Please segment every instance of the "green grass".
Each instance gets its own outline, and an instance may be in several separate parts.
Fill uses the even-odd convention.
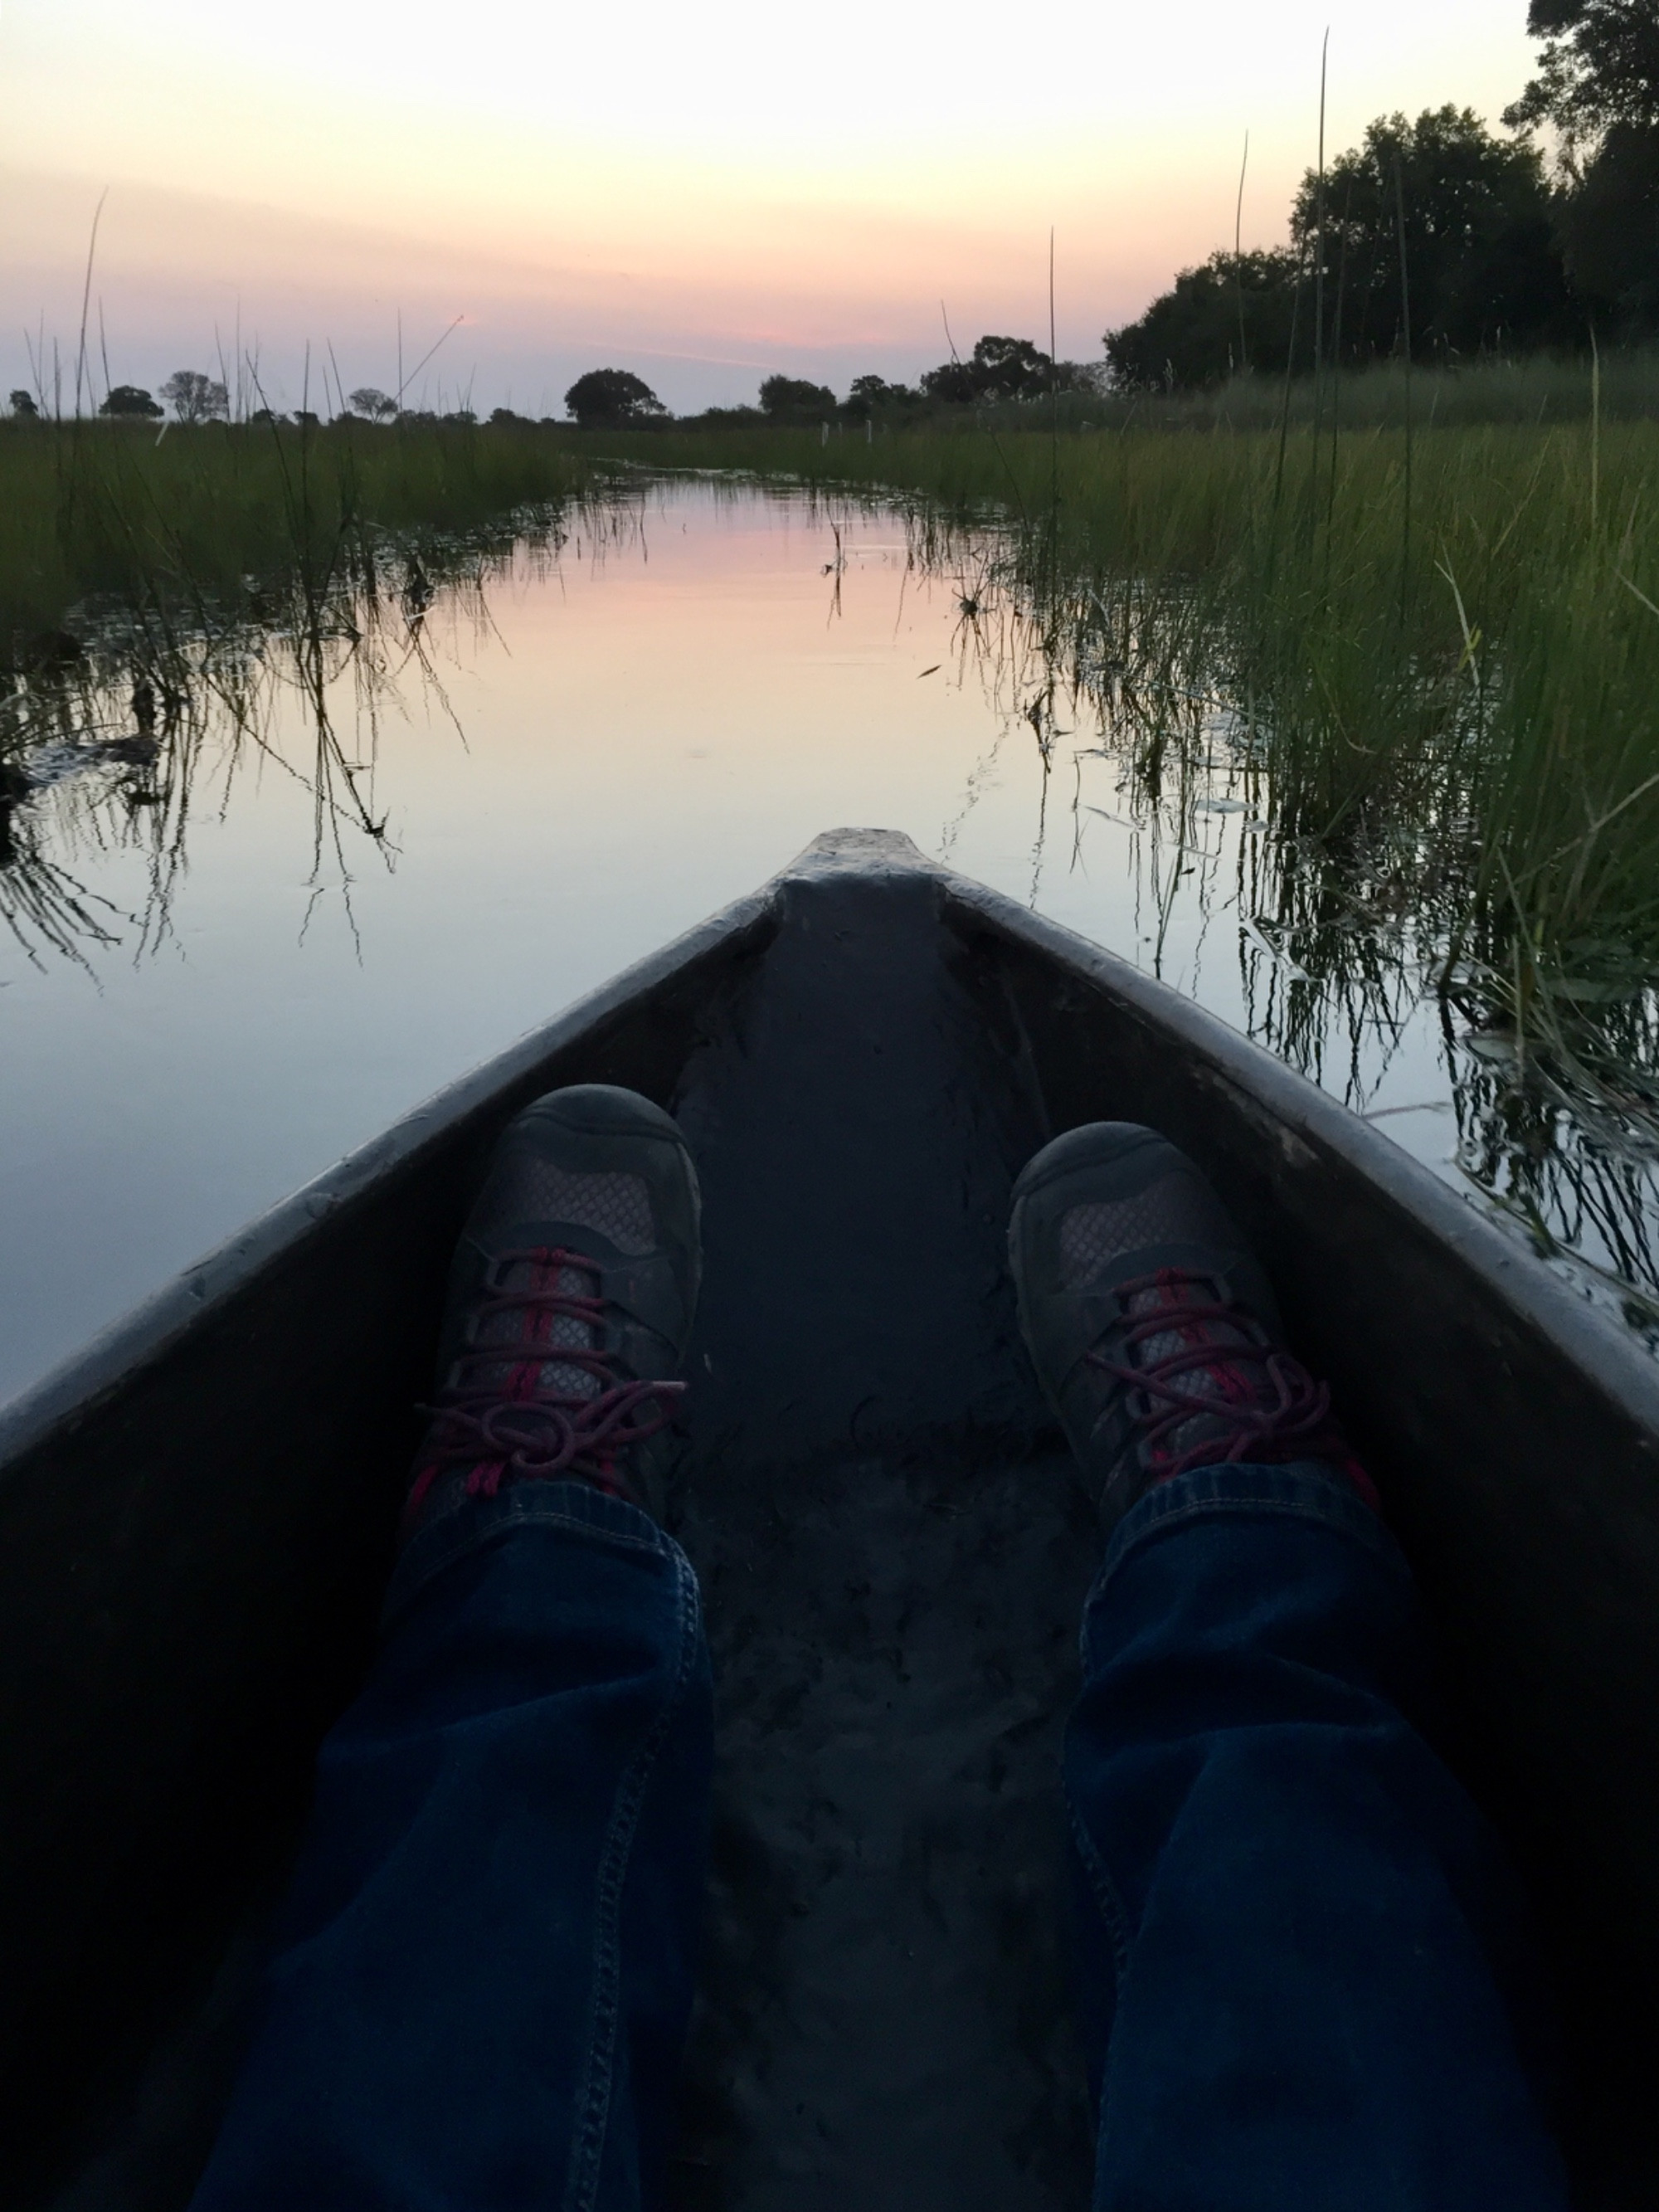
[[[256,425],[171,428],[159,441],[154,427],[88,422],[0,422],[0,660],[25,664],[70,622],[71,611],[100,599],[179,621],[210,607],[223,616],[263,592],[301,586],[310,599],[326,598],[337,576],[391,537],[428,541],[441,556],[441,539],[501,527],[514,509],[562,501],[587,483],[591,465],[573,438],[532,427],[424,426],[405,431],[356,425],[312,431]]]
[[[923,558],[996,521],[994,586],[1020,615],[1057,681],[1090,693],[1108,714],[1141,790],[1156,791],[1218,744],[1285,854],[1310,856],[1285,874],[1285,898],[1418,916],[1450,981],[1470,977],[1518,1034],[1589,1053],[1584,1015],[1659,977],[1659,379],[1652,355],[1586,364],[1545,361],[1413,375],[1409,393],[1399,368],[1343,379],[1338,391],[1243,378],[1206,399],[1109,403],[1115,426],[1050,433],[1025,410],[872,431],[690,427],[605,438],[521,425],[171,431],[85,423],[0,426],[0,636],[15,666],[42,654],[63,627],[94,635],[102,608],[154,641],[259,621],[294,636],[351,634],[352,607],[389,562],[419,558],[430,583],[464,571],[468,551],[598,488],[616,463],[742,471],[908,501]]]
[[[1100,726],[1127,814],[1148,829],[1158,927],[1218,798],[1269,828],[1240,841],[1237,881],[1216,895],[1255,934],[1239,948],[1258,1034],[1310,1073],[1346,1035],[1357,1055],[1389,1038],[1426,988],[1439,998],[1463,1172],[1547,1255],[1584,1254],[1580,1277],[1659,1346],[1659,1254],[1655,1251],[1651,1164],[1659,1155],[1659,422],[1596,406],[1575,422],[1419,425],[1411,436],[1389,421],[1330,434],[1329,392],[1317,438],[1301,402],[1274,427],[1198,428],[1169,413],[1105,434],[922,430],[873,436],[665,437],[611,448],[649,464],[787,472],[834,496],[872,489],[908,498],[916,557],[958,580],[973,649],[1004,657],[1049,771],[1070,770],[1060,732]],[[1064,805],[1073,778],[1054,773],[1054,801]]]
[[[301,774],[314,797],[314,861],[359,833],[378,846],[385,832],[330,720],[330,685],[348,665],[368,710],[415,659],[429,682],[422,617],[440,586],[477,593],[519,539],[556,546],[564,514],[592,482],[592,460],[567,437],[538,428],[214,426],[184,431],[104,422],[0,423],[0,921],[37,960],[48,952],[85,963],[87,946],[108,942],[100,901],[52,854],[38,809],[17,802],[30,789],[30,756],[45,744],[72,748],[115,793],[118,816],[149,853],[152,881],[143,941],[164,935],[172,888],[183,867],[192,780],[209,730],[225,726],[260,751],[273,685],[297,685],[315,728],[315,762]],[[118,763],[100,749],[111,740],[124,749]]]
[[[930,515],[964,525],[997,512],[1012,520],[1006,577],[1075,681],[1117,690],[1117,714],[1141,770],[1157,775],[1172,744],[1210,740],[1174,703],[1195,694],[1238,708],[1233,745],[1283,836],[1317,841],[1396,879],[1396,895],[1462,904],[1449,952],[1526,978],[1620,956],[1659,964],[1659,422],[1604,421],[1549,427],[1376,428],[1331,436],[1297,428],[1180,436],[1135,428],[1109,434],[893,433],[884,437],[723,434],[610,441],[611,451],[653,465],[747,468],[828,486],[884,486],[912,495]]]
[[[1329,423],[1334,406],[1341,424],[1351,428],[1403,428],[1408,410],[1415,424],[1426,427],[1548,426],[1588,420],[1597,405],[1603,421],[1659,420],[1659,349],[1628,349],[1604,353],[1598,364],[1588,355],[1565,357],[1539,353],[1514,360],[1486,359],[1455,366],[1407,370],[1398,361],[1344,372],[1337,381],[1300,377],[1286,390],[1283,376],[1261,372],[1239,375],[1206,391],[1063,396],[1058,410],[1062,428],[1103,430],[1142,428],[1176,430],[1277,428],[1287,413],[1292,424]],[[999,429],[1048,425],[1048,404],[1040,399],[985,410],[982,422]]]
[[[185,848],[192,762],[223,718],[257,748],[272,684],[298,683],[315,724],[315,862],[384,834],[356,742],[344,750],[329,722],[331,684],[347,667],[368,708],[424,652],[423,611],[442,584],[487,593],[501,558],[525,535],[554,549],[579,512],[601,527],[615,477],[681,467],[805,484],[832,501],[899,501],[917,562],[954,581],[963,604],[961,650],[1001,664],[1049,774],[1066,765],[1065,734],[1100,726],[1126,807],[1148,830],[1155,900],[1171,900],[1217,798],[1249,832],[1237,842],[1241,957],[1272,998],[1260,1033],[1312,1073],[1335,1035],[1388,1036],[1430,983],[1442,994],[1465,1169],[1549,1251],[1592,1245],[1659,1336],[1659,1273],[1646,1163],[1659,1156],[1659,404],[1653,356],[1547,363],[1413,375],[1384,368],[1321,391],[1246,379],[1201,398],[1068,403],[1053,428],[1039,407],[830,430],[727,424],[592,436],[526,425],[153,431],[110,425],[0,425],[0,641],[12,672],[0,705],[0,915],[33,947],[79,958],[101,928],[96,900],[46,848],[39,809],[15,802],[31,748],[51,738],[82,746],[152,855],[151,936],[161,934]]]

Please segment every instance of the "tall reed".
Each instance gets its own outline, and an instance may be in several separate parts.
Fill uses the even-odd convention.
[[[1174,438],[1152,430],[1061,439],[1057,460],[1051,435],[896,434],[874,442],[672,435],[647,441],[652,463],[764,466],[816,483],[880,482],[964,520],[1008,509],[1011,478],[1033,526],[1014,526],[1014,560],[1087,650],[1091,629],[1123,630],[1126,597],[1143,611],[1128,633],[1146,641],[1179,631],[1184,680],[1231,702],[1250,699],[1253,737],[1271,764],[1271,806],[1284,834],[1325,840],[1411,831],[1425,876],[1455,864],[1468,883],[1468,925],[1456,954],[1495,959],[1515,933],[1527,968],[1566,971],[1613,939],[1632,957],[1659,963],[1659,424],[1636,422],[1452,429],[1419,421],[1413,430],[1346,430],[1338,444],[1292,427],[1282,465],[1272,431]],[[1401,543],[1410,492],[1412,588],[1401,601]]]
[[[63,627],[70,607],[101,594],[125,605],[192,608],[210,599],[225,607],[297,573],[319,583],[349,550],[378,533],[460,532],[497,525],[517,507],[564,500],[591,478],[591,460],[571,437],[534,426],[411,425],[386,428],[353,422],[314,428],[252,423],[183,428],[74,420],[0,422],[0,663],[17,660]]]

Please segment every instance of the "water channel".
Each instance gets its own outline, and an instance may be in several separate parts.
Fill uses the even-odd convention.
[[[905,511],[691,478],[641,485],[491,563],[480,581],[406,592],[378,640],[338,639],[309,695],[280,635],[251,650],[246,697],[210,690],[160,772],[153,704],[113,678],[58,708],[60,727],[38,734],[0,798],[0,1398],[23,1389],[176,1271],[433,1091],[783,864],[823,828],[878,823],[1141,964],[1285,1056],[1470,1197],[1553,1250],[1549,1264],[1644,1334],[1654,1328],[1649,1164],[1564,1110],[1522,1102],[1499,1046],[1448,1018],[1408,916],[1382,931],[1350,918],[1343,957],[1311,973],[1285,926],[1281,862],[1229,741],[1226,702],[1200,706],[1197,771],[1152,796],[1126,769],[1109,691],[1056,665],[997,574],[994,529],[923,555]]]

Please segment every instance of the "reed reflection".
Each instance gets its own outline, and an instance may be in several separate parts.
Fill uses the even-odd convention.
[[[1322,812],[1317,778],[1282,743],[1278,703],[1240,623],[1200,591],[1067,574],[1044,536],[994,516],[952,524],[931,507],[726,480],[697,487],[718,510],[775,505],[823,539],[823,619],[833,631],[857,580],[857,532],[875,520],[899,540],[893,581],[901,619],[908,592],[927,591],[948,611],[944,654],[919,672],[977,700],[982,719],[936,838],[940,858],[959,861],[989,796],[1018,786],[1027,811],[1024,895],[1047,906],[1103,865],[1127,882],[1133,941],[1115,948],[1208,1002],[1319,1085],[1402,1136],[1414,1115],[1439,1135],[1415,1147],[1644,1336],[1659,1344],[1655,1164],[1659,1159],[1659,1003],[1640,961],[1613,942],[1525,947],[1488,898],[1466,794],[1479,757],[1454,714],[1444,744],[1414,755],[1411,774]],[[399,762],[389,732],[414,699],[465,737],[450,696],[454,671],[486,669],[498,646],[489,595],[505,579],[557,592],[567,564],[648,563],[657,529],[673,526],[675,489],[641,477],[470,538],[355,539],[332,560],[221,617],[204,601],[187,621],[155,607],[100,609],[62,652],[13,673],[0,704],[0,920],[37,963],[149,957],[168,941],[195,822],[246,804],[264,777],[296,782],[309,801],[308,883],[343,900],[366,868],[395,873],[400,856],[390,824]],[[100,861],[113,853],[142,857],[143,895],[125,909],[96,890]],[[1403,1102],[1389,1085],[1406,1062],[1434,1073]]]

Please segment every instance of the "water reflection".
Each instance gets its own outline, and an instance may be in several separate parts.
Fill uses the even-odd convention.
[[[57,963],[114,991],[112,961],[203,968],[204,942],[252,927],[239,885],[192,882],[191,855],[250,811],[264,825],[246,852],[295,840],[294,960],[274,986],[250,951],[248,990],[290,1016],[309,990],[351,996],[317,932],[331,914],[368,988],[396,1003],[317,1018],[307,1081],[332,1101],[302,1146],[270,1146],[268,1182],[241,1183],[149,1266],[161,1273],[264,1202],[444,1077],[769,868],[835,820],[889,820],[945,859],[1042,908],[1205,1001],[1468,1190],[1593,1297],[1659,1345],[1654,1166],[1659,1157],[1659,1007],[1610,948],[1590,948],[1571,987],[1534,991],[1526,1014],[1468,927],[1469,870],[1444,825],[1419,813],[1320,840],[1290,816],[1272,783],[1255,703],[1226,682],[1226,647],[1199,601],[1054,576],[994,519],[963,529],[916,507],[707,481],[624,486],[568,512],[522,518],[494,542],[381,547],[319,592],[298,586],[249,622],[179,628],[104,610],[76,658],[15,676],[0,708],[0,918],[38,975]],[[527,982],[473,1032],[456,1012],[477,976],[520,960]],[[175,1069],[159,1036],[151,1053],[157,1087],[222,1081],[219,1060]],[[253,1050],[258,1014],[216,1019],[204,1054]],[[558,958],[541,961],[525,921],[558,903]],[[437,1030],[393,1070],[386,1036],[400,1024]],[[453,957],[466,977],[436,998],[432,977]],[[750,546],[739,572],[720,550]]]
[[[574,517],[538,510],[491,538],[354,545],[320,583],[304,575],[252,598],[257,620],[198,605],[189,624],[157,610],[101,605],[84,611],[79,648],[12,672],[0,709],[0,918],[33,961],[52,953],[86,964],[89,951],[125,942],[142,956],[167,940],[173,898],[185,872],[191,816],[203,806],[223,811],[237,786],[270,773],[297,782],[311,802],[313,882],[349,890],[362,865],[396,866],[378,789],[386,713],[405,715],[411,688],[441,711],[464,741],[439,665],[455,636],[488,637],[489,586],[516,568],[540,577],[556,572]],[[148,895],[137,913],[119,914],[80,881],[70,860],[118,851],[142,853],[148,866]],[[619,519],[603,512],[587,520],[591,543],[606,538]]]
[[[972,550],[967,635],[1008,714],[1030,723],[1043,789],[1030,896],[1037,903],[1054,826],[1048,787],[1063,760],[1073,770],[1065,799],[1066,865],[1079,864],[1087,817],[1126,836],[1139,957],[1156,974],[1170,973],[1172,931],[1188,922],[1178,965],[1218,929],[1236,950],[1239,1025],[1357,1112],[1382,1120],[1444,1115],[1455,1133],[1442,1164],[1585,1293],[1659,1348],[1659,1259],[1655,1239],[1659,1131],[1659,1000],[1648,975],[1614,945],[1577,948],[1574,977],[1539,971],[1475,920],[1475,853],[1459,819],[1455,786],[1426,792],[1414,813],[1319,838],[1302,832],[1274,789],[1255,708],[1215,680],[1218,640],[1194,625],[1213,612],[1176,593],[1147,600],[1129,578],[1110,604],[1031,565],[1029,545],[1010,537]],[[1438,1030],[1440,1095],[1382,1104],[1396,1064],[1428,1018]]]

